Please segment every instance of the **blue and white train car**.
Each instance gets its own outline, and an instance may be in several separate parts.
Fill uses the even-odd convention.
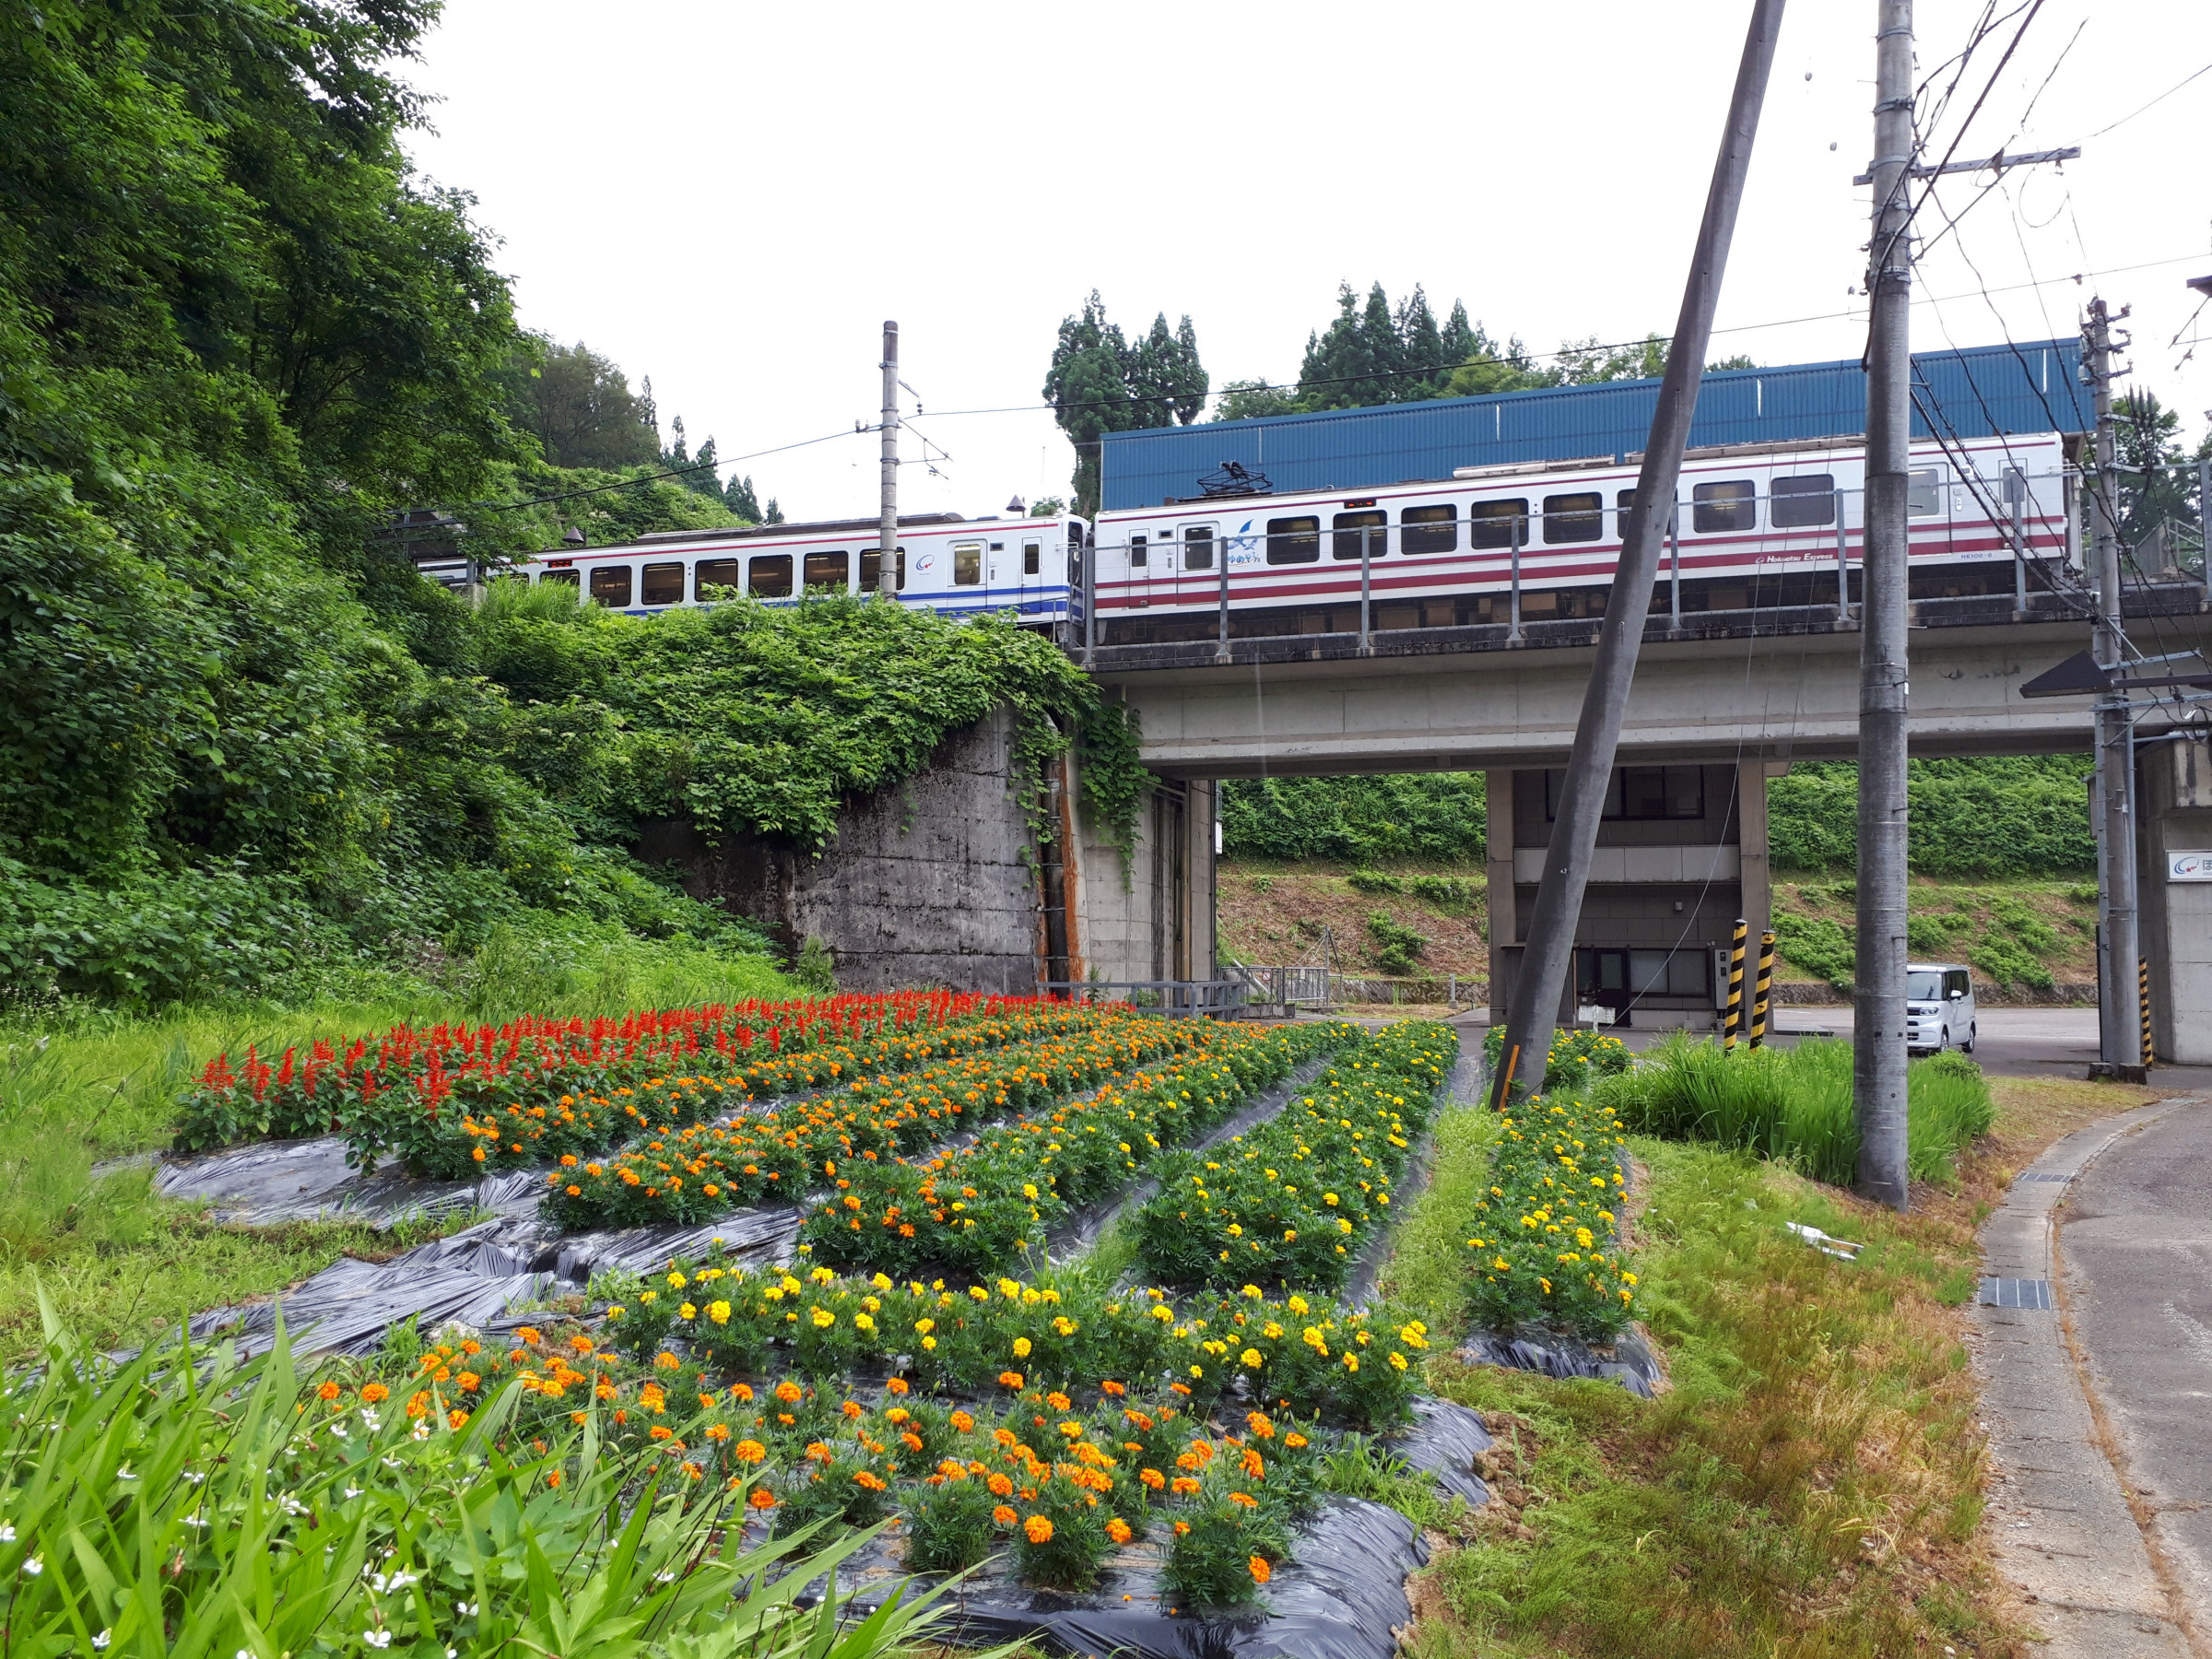
[[[547,552],[515,565],[512,574],[535,583],[563,583],[606,608],[640,615],[745,594],[767,603],[792,603],[808,594],[874,594],[878,585],[879,527],[874,518],[740,528],[652,533],[628,544]],[[1051,629],[1068,615],[1070,551],[1082,547],[1084,521],[1070,518],[967,519],[953,513],[927,513],[900,518],[896,580],[899,600],[954,616],[1008,611],[1024,625]]]

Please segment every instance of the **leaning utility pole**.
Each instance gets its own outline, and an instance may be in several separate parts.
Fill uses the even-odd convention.
[[[1908,1204],[1906,969],[1908,694],[1908,505],[1911,429],[1910,290],[1912,253],[1909,175],[1913,148],[1912,0],[1879,0],[1873,174],[1874,215],[1867,288],[1871,299],[1863,532],[1863,595],[1860,669],[1853,1098],[1860,1144],[1856,1174],[1857,1192],[1902,1210]]]
[[[2136,994],[2138,954],[2136,855],[2133,805],[2132,730],[2125,689],[2114,688],[2100,694],[2096,712],[2100,920],[2100,1063],[2106,1067],[2140,1063]],[[2124,660],[2123,590],[2118,518],[2118,476],[2112,402],[2112,321],[2101,298],[2093,298],[2084,331],[2087,358],[2084,368],[2092,388],[2095,415],[2095,486],[2088,505],[2098,613],[2093,656],[2099,666],[2116,678]]]
[[[877,592],[885,599],[894,599],[897,592],[898,488],[898,439],[899,420],[897,400],[899,386],[898,361],[899,335],[896,321],[887,321],[883,325],[882,348],[881,477]]]
[[[1493,1103],[1502,1107],[1515,1089],[1524,1094],[1540,1089],[1617,747],[1678,481],[1680,466],[1782,19],[1783,0],[1756,0],[1687,283],[1572,748],[1522,961],[1513,987]]]

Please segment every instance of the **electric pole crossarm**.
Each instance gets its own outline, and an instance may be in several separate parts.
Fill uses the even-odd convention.
[[[1557,1011],[1564,987],[1603,808],[1678,478],[1683,453],[1783,13],[1783,0],[1754,0],[1748,29],[1638,481],[1630,519],[1583,701],[1520,967],[1512,989],[1503,1053],[1531,1057],[1517,1072],[1502,1066],[1493,1100],[1502,1106],[1510,1093],[1540,1091]]]
[[[1912,179],[1924,179],[1994,170],[2000,172],[2016,167],[2078,159],[2082,152],[2078,147],[2008,155],[2003,152],[1975,160],[1951,162],[1936,167],[1910,167],[1905,175]],[[1874,182],[1876,174],[1872,171],[1853,177],[1853,186],[1864,186]],[[1887,159],[1900,159],[1903,158],[1883,158]]]

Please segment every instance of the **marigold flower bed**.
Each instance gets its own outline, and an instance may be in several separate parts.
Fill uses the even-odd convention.
[[[1508,1332],[1528,1323],[1550,1325],[1590,1339],[1613,1335],[1627,1325],[1638,1279],[1630,1258],[1618,1248],[1616,1206],[1625,1184],[1617,1154],[1625,1142],[1612,1107],[1538,1096],[1502,1117],[1490,1161],[1491,1186],[1476,1206],[1468,1240],[1472,1314],[1479,1327]]]
[[[979,1136],[972,1145],[915,1164],[902,1160],[855,1167],[806,1221],[801,1235],[819,1261],[834,1266],[877,1268],[898,1276],[933,1270],[970,1275],[988,1274],[1043,1241],[1048,1229],[1077,1206],[1111,1195],[1133,1183],[1161,1152],[1214,1126],[1316,1053],[1361,1041],[1357,1027],[1335,1023],[1252,1030],[1208,1025],[1193,1033],[1188,1053],[1144,1071],[1120,1075],[1089,1095],[1036,1109]]]
[[[371,1106],[408,1104],[434,1117],[451,1101],[465,1111],[496,1096],[538,1105],[593,1086],[603,1091],[649,1075],[679,1071],[725,1074],[834,1046],[856,1047],[1041,1005],[1038,1001],[934,992],[640,1011],[618,1019],[526,1018],[494,1026],[394,1027],[380,1039],[288,1048],[272,1062],[251,1048],[234,1066],[228,1053],[216,1056],[180,1103],[179,1150],[198,1150],[263,1138],[319,1135],[347,1129]]]
[[[1387,1219],[1391,1186],[1410,1158],[1412,1137],[1424,1125],[1456,1058],[1457,1040],[1450,1026],[1410,1020],[1359,1041],[1271,1121],[1206,1158],[1185,1152],[1160,1161],[1161,1193],[1139,1210],[1133,1226],[1146,1271],[1168,1283],[1229,1286],[1249,1280],[1329,1289],[1340,1285],[1360,1244]]]
[[[1098,1008],[1058,1005],[1034,1017],[1053,1036],[905,1075],[859,1076],[830,1093],[722,1124],[675,1123],[642,1146],[599,1163],[565,1154],[561,1170],[549,1174],[546,1212],[568,1228],[702,1220],[776,1194],[797,1203],[817,1182],[847,1189],[885,1160],[921,1150],[1010,1112],[1033,1111],[1101,1077],[1132,1071],[1165,1054],[1215,1040],[1210,1027],[1190,1020],[1144,1017],[1124,1006]]]

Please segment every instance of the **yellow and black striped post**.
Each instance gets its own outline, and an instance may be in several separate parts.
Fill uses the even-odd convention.
[[[1750,1019],[1749,1046],[1755,1048],[1762,1045],[1766,1038],[1770,1009],[1770,997],[1777,935],[1771,931],[1761,933]]]
[[[1724,1051],[1732,1051],[1736,1044],[1739,1031],[1744,1024],[1744,982],[1748,924],[1739,917],[1734,926],[1723,1045]]]
[[[2140,1030],[2140,1051],[2141,1064],[2147,1068],[2155,1064],[2150,993],[2149,964],[2147,957],[2138,959],[2138,990]]]

